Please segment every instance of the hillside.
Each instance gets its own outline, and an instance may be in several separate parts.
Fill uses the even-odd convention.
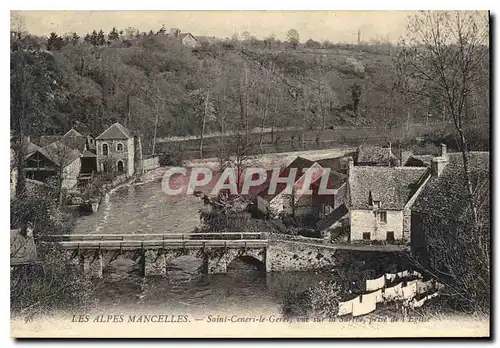
[[[412,105],[405,105],[403,96],[398,88],[394,63],[395,48],[389,45],[331,46],[327,49],[299,47],[292,49],[283,44],[270,48],[231,41],[206,42],[196,49],[185,47],[177,40],[162,33],[145,33],[132,36],[116,35],[100,44],[92,41],[66,38],[57,45],[47,44],[47,40],[30,36],[14,41],[11,46],[11,94],[24,93],[24,99],[28,100],[30,112],[26,115],[24,134],[60,134],[73,127],[80,131],[98,134],[112,122],[120,122],[143,135],[149,150],[156,132],[156,138],[214,133],[232,130],[250,130],[256,128],[292,127],[305,129],[360,125],[393,128],[403,125],[407,122],[418,123],[441,120],[441,107],[438,102],[415,101]],[[483,93],[478,112],[488,117],[488,93]],[[19,69],[30,72],[28,77],[19,74]],[[11,108],[16,111],[15,101],[11,99]]]

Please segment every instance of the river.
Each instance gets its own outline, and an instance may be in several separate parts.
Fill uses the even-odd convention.
[[[167,267],[168,277],[153,277],[143,278],[135,276],[131,270],[131,261],[123,259],[105,271],[104,279],[96,285],[100,309],[113,310],[135,310],[139,308],[150,311],[163,310],[197,313],[207,312],[218,313],[231,311],[244,312],[259,310],[281,312],[281,307],[275,293],[286,282],[296,289],[301,283],[304,289],[321,279],[330,278],[330,274],[305,273],[267,274],[240,260],[235,260],[229,265],[227,274],[204,276],[200,270],[201,260],[186,255],[173,260]],[[135,234],[146,233],[188,233],[200,225],[199,210],[203,205],[202,201],[194,196],[170,197],[163,193],[159,179],[150,174],[143,182],[123,185],[113,190],[105,196],[97,213],[79,218],[74,230],[74,234],[97,233]]]

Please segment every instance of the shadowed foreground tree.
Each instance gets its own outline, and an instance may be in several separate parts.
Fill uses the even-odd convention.
[[[478,213],[474,201],[474,192],[470,177],[466,128],[471,124],[472,110],[472,98],[475,92],[485,80],[482,74],[485,65],[489,65],[488,55],[489,51],[487,44],[488,38],[488,20],[485,14],[469,11],[423,11],[409,19],[406,36],[401,40],[397,66],[401,79],[412,81],[410,94],[422,95],[428,98],[438,96],[442,101],[447,112],[452,118],[458,135],[459,145],[463,155],[463,163],[468,195],[468,203],[471,207],[475,226],[479,223]]]
[[[474,97],[487,81],[484,73],[489,65],[488,50],[488,19],[486,14],[469,11],[423,11],[409,19],[406,37],[400,43],[397,62],[400,85],[406,87],[408,96],[417,96],[425,100],[441,100],[446,113],[452,118],[462,159],[459,167],[464,174],[453,177],[451,181],[459,184],[446,194],[449,199],[459,191],[464,193],[460,199],[463,205],[463,217],[458,209],[454,214],[453,219],[434,230],[427,231],[429,254],[435,266],[431,267],[439,279],[445,282],[453,295],[464,300],[470,308],[487,301],[489,293],[490,261],[489,181],[488,172],[478,176],[478,165],[474,166],[473,157],[469,155],[468,130],[475,122],[475,110]],[[437,221],[427,221],[428,226],[439,226]]]

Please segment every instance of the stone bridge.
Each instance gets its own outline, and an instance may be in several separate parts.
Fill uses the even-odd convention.
[[[82,271],[93,276],[102,277],[104,269],[117,259],[128,259],[134,261],[134,267],[142,276],[159,275],[167,275],[167,263],[176,258],[185,255],[193,256],[202,260],[204,274],[226,273],[228,265],[236,258],[241,258],[256,264],[258,268],[265,270],[268,241],[265,233],[196,233],[194,234],[130,234],[126,235],[112,234],[96,235],[98,234],[48,236],[44,238],[45,242],[57,242],[67,255],[72,264],[79,266]]]

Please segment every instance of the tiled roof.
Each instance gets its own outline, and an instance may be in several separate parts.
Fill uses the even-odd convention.
[[[467,206],[467,195],[466,184],[464,176],[463,162],[462,153],[448,153],[449,161],[439,177],[432,177],[420,193],[412,207],[413,211],[460,220]],[[483,195],[485,199],[489,199],[490,173],[489,163],[490,157],[489,152],[469,152],[469,165],[471,176],[471,182],[476,188],[479,181],[485,186],[480,186],[484,193]],[[483,205],[489,208],[489,205]]]
[[[80,151],[71,148],[59,141],[58,141],[38,150],[44,156],[56,164],[66,166],[70,164],[75,160],[80,157]]]
[[[410,166],[429,166],[431,163],[433,156],[431,155],[413,155],[408,158],[408,159],[405,165]]]
[[[279,175],[281,177],[288,177],[291,168],[296,168],[297,170],[294,181],[295,183],[302,175],[303,169],[309,168],[315,163],[312,161],[299,156],[294,159],[287,167],[282,170]],[[269,176],[266,184],[262,186],[262,188],[257,195],[264,197],[268,195],[269,183],[271,176]],[[275,194],[271,195],[270,199],[274,197],[286,188],[286,184],[278,184],[276,190]]]
[[[43,148],[44,147],[53,143],[57,141],[59,141],[64,137],[60,135],[42,135],[44,136],[40,136],[38,143],[39,146]]]
[[[371,209],[370,198],[380,201],[380,208],[390,210],[402,210],[417,188],[417,184],[422,176],[427,170],[427,168],[413,167],[384,167],[362,166],[354,166],[351,171],[349,181],[350,185],[351,205],[351,209]]]
[[[358,152],[357,163],[386,163],[395,161],[397,158],[392,152],[390,148],[383,147],[377,146],[372,146],[368,147],[360,147]]]
[[[66,136],[77,136],[81,137],[83,135],[77,131],[76,130],[72,128],[73,129],[71,129],[65,134],[63,135]]]
[[[123,139],[128,139],[132,137],[130,131],[125,127],[119,123],[115,123],[112,125],[101,134],[95,139],[102,140]]]

